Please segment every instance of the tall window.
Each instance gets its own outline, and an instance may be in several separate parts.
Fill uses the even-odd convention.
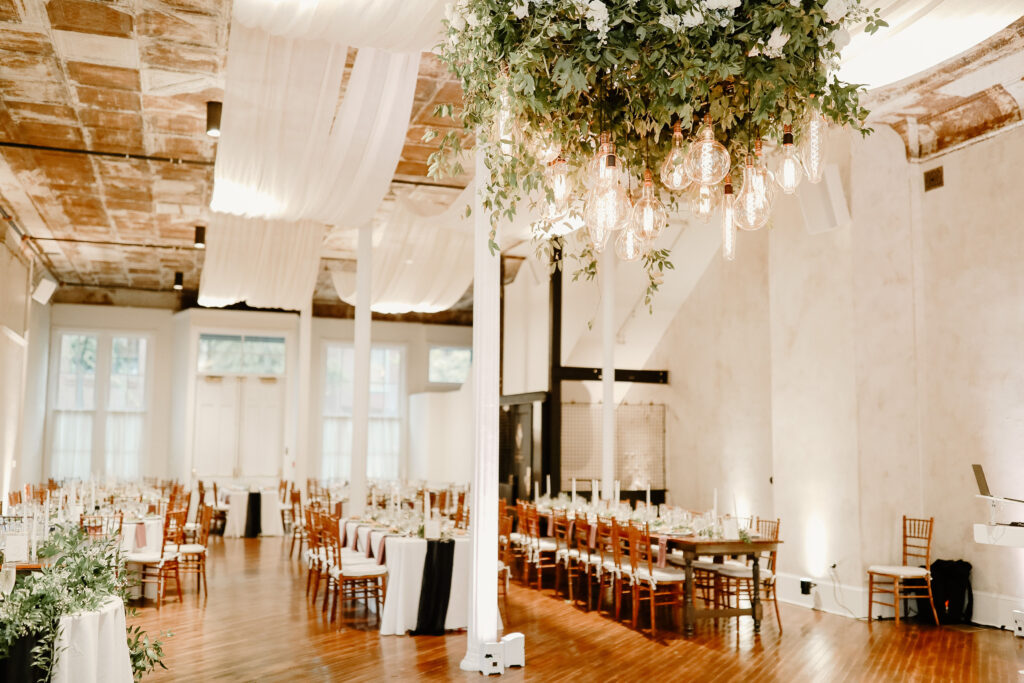
[[[429,351],[428,364],[428,378],[430,383],[437,383],[462,384],[467,380],[471,365],[472,349],[463,347],[431,347]]]
[[[370,377],[370,412],[368,438],[367,476],[371,478],[395,478],[399,477],[404,419],[405,392],[403,378],[403,351],[400,347],[380,346],[371,349]],[[324,385],[322,415],[322,477],[330,479],[348,479],[351,471],[352,422],[354,366],[354,350],[350,343],[329,343],[325,345],[324,366]]]
[[[57,479],[89,478],[95,469],[111,477],[130,479],[139,477],[144,448],[146,427],[146,396],[147,338],[141,335],[96,333],[61,333],[56,348],[56,384],[51,400],[52,425],[50,455],[50,475]],[[94,464],[94,453],[103,454]]]

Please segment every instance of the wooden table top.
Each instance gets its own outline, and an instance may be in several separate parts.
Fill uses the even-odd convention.
[[[684,550],[692,550],[701,555],[735,555],[775,550],[782,541],[755,539],[744,541],[740,539],[713,539],[705,537],[691,536],[682,536],[652,532],[650,537],[658,539],[659,545],[663,543],[670,544]]]

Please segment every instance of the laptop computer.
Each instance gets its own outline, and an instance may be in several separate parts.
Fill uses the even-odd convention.
[[[1020,503],[1024,503],[1024,500],[993,496],[990,491],[982,466],[979,464],[973,464],[972,466],[978,487],[980,495],[985,497],[996,498]]]

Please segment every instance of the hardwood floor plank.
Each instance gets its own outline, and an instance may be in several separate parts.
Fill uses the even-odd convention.
[[[586,612],[555,596],[549,588],[541,592],[512,583],[505,629],[526,634],[527,667],[508,670],[502,681],[642,681],[646,680],[757,681],[1019,681],[1017,671],[1024,668],[1024,641],[994,629],[941,628],[913,623],[866,622],[783,604],[784,634],[780,635],[772,615],[755,636],[750,619],[699,622],[696,635],[688,640],[672,631],[669,611],[660,614],[658,642],[630,628],[627,609],[623,623],[616,623],[606,613]],[[415,637],[380,637],[375,617],[356,607],[342,611],[343,626],[328,624],[319,602],[312,607],[305,596],[305,570],[297,560],[287,558],[287,544],[280,539],[216,539],[211,540],[208,601],[197,596],[193,581],[187,582],[184,604],[168,600],[160,610],[144,606],[134,621],[151,631],[171,629],[175,634],[165,642],[169,671],[153,674],[151,681],[375,681],[380,680],[481,681],[480,675],[458,670],[465,650],[465,633]]]

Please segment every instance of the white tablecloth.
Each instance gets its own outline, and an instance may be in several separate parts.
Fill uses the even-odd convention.
[[[162,518],[155,517],[141,520],[124,521],[122,525],[122,535],[121,548],[123,552],[159,552],[163,538]],[[139,525],[144,529],[144,544],[139,543],[140,538]]]
[[[53,683],[133,683],[133,677],[126,636],[126,623],[123,601],[116,597],[111,599],[98,610],[77,615],[60,617],[61,626],[56,642],[57,655],[52,676]]]
[[[388,569],[387,593],[381,617],[381,635],[403,635],[416,627],[427,545],[426,539],[405,537],[386,537],[385,542],[385,562]],[[445,624],[447,630],[466,628],[468,623],[468,601],[470,562],[470,541],[468,537],[455,537],[451,590]]]
[[[249,490],[232,490],[227,493],[229,503],[224,533],[224,537],[243,537],[245,533]],[[276,489],[261,490],[261,536],[282,536],[284,532],[281,517],[281,508]]]

